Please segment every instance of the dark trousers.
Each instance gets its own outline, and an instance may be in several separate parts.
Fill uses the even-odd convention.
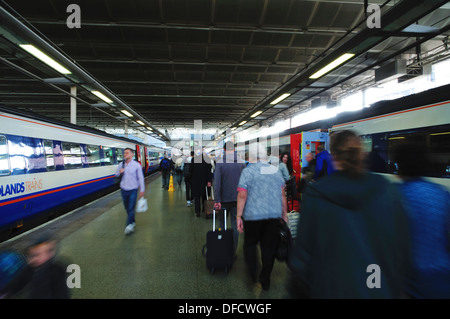
[[[206,194],[202,194],[201,196],[194,196],[195,208],[195,214],[199,216],[204,210],[204,202],[206,199]]]
[[[162,174],[163,188],[164,188],[168,189],[169,187],[170,179],[170,175],[171,171],[169,170],[161,170]]]
[[[279,239],[278,234],[280,219],[265,219],[267,220],[248,221],[244,221],[244,255],[250,275],[254,281],[256,281],[257,263],[257,245],[260,244],[262,266],[259,279],[262,283],[269,284],[271,273],[273,269],[277,247]]]
[[[188,180],[185,178],[186,197],[186,201],[191,201],[193,200],[192,191],[192,184],[190,180]]]

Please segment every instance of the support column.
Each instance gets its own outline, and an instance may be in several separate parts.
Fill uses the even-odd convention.
[[[77,101],[75,98],[71,97],[70,98],[70,123],[74,124],[78,124],[76,123],[77,115]],[[77,94],[77,90],[76,86],[71,86],[70,91],[71,95],[76,96]]]
[[[128,119],[125,119],[124,130],[124,135],[127,139],[128,137]]]

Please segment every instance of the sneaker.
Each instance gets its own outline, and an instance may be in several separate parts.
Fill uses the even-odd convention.
[[[190,207],[191,205],[191,201],[187,201],[187,207]]]
[[[125,235],[129,235],[130,233],[134,232],[134,228],[133,224],[130,224],[126,226],[125,231],[124,230]]]

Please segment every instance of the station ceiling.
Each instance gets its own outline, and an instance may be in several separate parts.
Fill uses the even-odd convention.
[[[448,1],[430,0],[417,1],[353,0],[340,1],[324,0],[77,0],[80,11],[80,28],[68,28],[67,21],[73,11],[67,10],[73,0],[36,0],[32,1],[0,0],[1,9],[34,33],[55,50],[51,56],[58,61],[63,56],[80,69],[72,70],[74,77],[62,75],[23,50],[19,45],[34,40],[21,33],[11,21],[0,20],[0,104],[34,112],[64,121],[70,121],[69,86],[76,84],[78,103],[77,124],[100,128],[123,128],[125,117],[117,101],[133,110],[135,115],[129,122],[130,127],[142,127],[134,120],[143,119],[146,125],[163,134],[165,139],[170,139],[170,131],[175,128],[194,128],[194,120],[202,120],[203,128],[222,132],[232,127],[247,127],[276,120],[286,115],[310,108],[311,100],[321,97],[329,101],[339,92],[373,80],[375,70],[401,55],[417,62],[437,46],[448,44],[450,7]],[[349,51],[355,55],[349,61],[318,79],[310,79],[311,74]],[[107,95],[114,95],[114,103],[106,105],[87,89],[92,79],[102,85]],[[375,21],[374,11],[365,12],[368,4],[376,4],[380,9],[380,27],[368,28],[367,20]],[[291,95],[276,106],[269,103],[285,92]],[[77,75],[81,71],[90,76],[89,81]],[[263,111],[259,116],[249,117],[257,111]]]

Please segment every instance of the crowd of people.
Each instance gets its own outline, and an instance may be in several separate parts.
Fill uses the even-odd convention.
[[[243,253],[249,276],[254,282],[259,282],[264,290],[270,289],[271,276],[277,252],[282,221],[288,223],[288,199],[301,194],[301,218],[294,243],[286,260],[288,272],[286,287],[290,298],[450,298],[450,196],[447,189],[423,178],[427,165],[427,155],[415,144],[403,143],[396,149],[393,160],[399,167],[399,180],[395,184],[383,176],[366,170],[364,153],[358,135],[351,131],[345,130],[330,134],[330,153],[320,144],[315,153],[307,153],[301,181],[295,179],[290,153],[282,153],[280,157],[269,156],[266,148],[259,144],[252,145],[248,158],[242,159],[237,153],[232,142],[225,143],[222,155],[213,160],[203,152],[191,153],[173,160],[165,156],[160,165],[164,189],[168,190],[171,173],[179,186],[184,178],[187,206],[194,204],[195,215],[200,217],[205,210],[204,205],[209,187],[213,186],[214,209],[227,209],[233,235],[235,257],[238,249],[239,234],[243,234]],[[31,283],[31,296],[41,296],[41,289],[46,289],[49,298],[68,298],[67,290],[59,284],[65,280],[51,274],[42,279],[51,268],[59,275],[60,266],[54,263],[55,242],[46,238],[30,247],[30,259],[18,277],[1,292],[0,297]],[[145,187],[141,169],[133,159],[133,150],[126,149],[125,161],[118,166],[116,176],[121,179],[120,184],[124,204],[127,214],[125,234],[133,233],[135,225],[134,217],[136,198],[144,196]],[[223,216],[219,227],[224,228]],[[257,267],[260,257],[261,269]]]

